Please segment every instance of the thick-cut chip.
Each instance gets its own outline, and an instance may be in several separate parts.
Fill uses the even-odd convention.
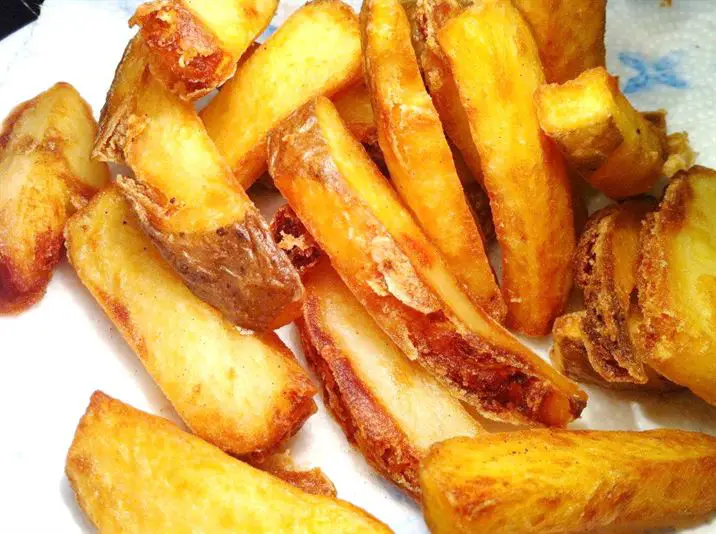
[[[582,326],[585,335],[591,347],[589,357],[595,370],[607,381],[644,384],[647,380],[647,373],[629,325],[632,315],[639,315],[636,291],[636,281],[638,264],[639,238],[642,222],[646,215],[656,207],[656,201],[646,198],[606,207],[591,216],[580,239],[575,256],[575,282],[583,291],[587,311]]]
[[[587,69],[604,66],[605,58],[606,0],[514,0],[515,5],[521,12],[532,28],[544,68],[547,83],[562,83],[575,78]]]
[[[678,386],[660,376],[650,368],[645,368],[649,380],[644,384],[638,384],[631,382],[613,382],[607,380],[594,370],[588,353],[594,350],[589,341],[585,336],[582,327],[586,312],[581,311],[560,316],[555,322],[552,333],[553,337],[553,345],[550,352],[550,358],[554,366],[564,375],[578,382],[590,383],[604,388],[626,390],[639,390],[657,392],[665,392],[679,390]]]
[[[586,402],[584,393],[529,350],[481,309],[473,304],[436,249],[424,235],[387,181],[383,178],[363,148],[346,128],[332,103],[327,98],[320,97],[290,116],[269,135],[269,168],[276,185],[329,258],[343,280],[380,326],[408,357],[424,366],[455,395],[470,403],[488,417],[506,421],[563,426],[580,414]]]
[[[255,335],[243,333],[214,309],[194,296],[170,267],[159,255],[143,233],[129,206],[114,187],[99,194],[85,210],[76,214],[68,223],[66,233],[68,255],[81,280],[106,312],[190,429],[204,439],[235,455],[261,455],[272,450],[297,431],[316,408],[312,399],[315,390],[306,374],[274,333]]]
[[[503,321],[507,310],[494,274],[487,257],[480,232],[467,203],[439,117],[424,86],[410,38],[410,27],[407,17],[398,0],[365,0],[361,12],[361,30],[365,73],[377,122],[378,140],[394,186],[429,238],[444,256],[451,270],[463,285],[471,299],[497,321]]]
[[[640,255],[641,259],[637,279],[639,302],[644,316],[643,327],[646,363],[672,381],[687,387],[711,404],[716,404],[716,209],[716,171],[700,167],[694,167],[687,172],[678,174],[669,185],[658,211],[649,215],[642,230]]]
[[[141,35],[148,47],[150,68],[153,74],[171,91],[185,100],[193,100],[209,93],[231,77],[241,56],[268,25],[278,6],[278,0],[154,0],[139,6],[130,21],[130,25],[139,25]]]
[[[536,99],[539,118],[542,130],[556,142],[572,167],[581,174],[592,186],[613,198],[623,198],[647,192],[661,175],[666,156],[666,141],[663,132],[634,108],[619,89],[617,80],[602,67],[583,72],[577,79],[561,84],[543,85],[537,92]]]
[[[308,493],[316,495],[321,495],[329,497],[336,497],[337,492],[335,487],[331,480],[326,476],[320,468],[314,468],[307,470],[303,470],[296,466],[294,461],[288,452],[272,454],[259,462],[255,462],[254,466]]]
[[[467,6],[472,4],[472,0],[417,0],[415,8],[410,13],[413,43],[422,72],[424,80],[447,135],[461,153],[476,180],[482,181],[482,169],[478,149],[473,141],[467,115],[461,104],[458,89],[451,74],[448,61],[439,45],[437,37],[439,31],[446,22],[458,14]]]
[[[636,532],[648,527],[667,527],[679,520],[702,517],[716,509],[716,438],[704,434],[677,430],[658,430],[642,432],[571,431],[547,429],[482,435],[472,439],[456,438],[436,445],[422,464],[420,475],[426,521],[434,534],[451,533],[493,533],[538,532],[543,533],[610,532],[621,531]]]
[[[177,271],[195,294],[218,309],[241,327],[261,331],[278,327],[291,321],[299,314],[303,291],[298,274],[272,239],[267,225],[245,192],[235,181],[230,170],[212,142],[192,106],[173,95],[152,76],[146,64],[146,45],[136,37],[130,44],[118,69],[101,118],[101,130],[95,150],[95,156],[105,159],[125,161],[134,171],[134,178],[120,177],[118,183],[138,215],[144,229],[165,258]]]
[[[53,271],[60,258],[63,228],[68,216],[81,206],[110,179],[106,164],[89,161],[89,154],[97,127],[90,108],[73,87],[65,83],[58,83],[48,90],[16,107],[5,120],[0,131],[0,314],[21,312],[42,298]]]
[[[419,462],[432,444],[457,436],[474,436],[481,431],[480,426],[468,413],[432,376],[414,362],[409,361],[378,326],[325,260],[305,277],[307,295],[302,321],[299,326],[306,358],[322,381],[326,404],[342,427],[347,437],[379,472],[418,500],[420,496],[418,473]]]
[[[549,334],[553,320],[562,312],[572,283],[571,261],[575,243],[573,213],[570,186],[560,154],[540,130],[533,98],[544,77],[536,46],[529,27],[509,0],[485,0],[448,21],[438,33],[439,42],[448,60],[482,161],[484,186],[489,196],[498,239],[503,253],[502,286],[508,308],[507,324],[529,335]]]
[[[284,118],[317,95],[331,95],[342,89],[359,82],[362,78],[360,39],[357,17],[349,6],[338,0],[315,0],[298,9],[238,70],[236,74],[202,112],[201,116],[211,137],[229,164],[240,184],[247,189],[266,169],[266,137],[269,131]]]
[[[92,522],[102,532],[238,533],[270,532],[353,533],[390,533],[390,529],[364,511],[346,502],[328,497],[311,495],[227,455],[196,437],[184,432],[165,419],[142,412],[96,391],[78,427],[66,461],[66,473],[79,504]]]

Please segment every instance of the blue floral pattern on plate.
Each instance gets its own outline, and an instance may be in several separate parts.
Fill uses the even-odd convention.
[[[642,54],[631,52],[620,52],[619,57],[620,62],[638,73],[630,78],[622,90],[626,95],[649,90],[658,85],[664,85],[673,88],[683,89],[688,87],[688,82],[680,76],[677,70],[684,53],[680,51],[674,51],[653,61]]]

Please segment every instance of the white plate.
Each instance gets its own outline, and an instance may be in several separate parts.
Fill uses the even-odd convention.
[[[100,389],[136,407],[177,420],[174,412],[127,345],[64,261],[55,275],[42,302],[18,317],[0,318],[0,400],[3,428],[0,440],[0,522],[1,532],[83,532],[92,531],[75,503],[63,473],[65,455],[79,419],[93,390]],[[674,8],[659,8],[659,0],[610,0],[608,27],[608,60],[611,71],[620,75],[630,98],[641,109],[668,108],[671,130],[688,129],[702,164],[716,166],[716,41],[716,2],[705,0],[674,0]],[[0,115],[4,116],[13,106],[61,80],[73,83],[98,113],[123,48],[132,33],[125,22],[138,2],[131,0],[47,0],[40,21],[0,44]],[[343,435],[321,405],[319,413],[310,418],[290,447],[300,464],[321,467],[335,483],[341,497],[367,509],[401,533],[426,531],[417,507],[380,477],[349,447]],[[684,428],[716,434],[716,410],[686,393],[663,397],[607,392],[589,387],[590,403],[575,428],[616,429]],[[295,331],[289,327],[279,332],[292,349],[299,351]],[[284,18],[298,3],[287,0],[280,9],[279,18]],[[543,356],[550,341],[531,343]],[[694,532],[716,532],[715,523],[698,527]],[[269,209],[277,200],[265,196],[258,202]]]

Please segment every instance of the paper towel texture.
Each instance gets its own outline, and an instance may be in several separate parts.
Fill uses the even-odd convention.
[[[55,276],[43,301],[23,316],[0,319],[3,386],[0,390],[0,405],[4,406],[4,428],[9,430],[0,441],[0,473],[4,473],[0,493],[0,531],[86,532],[90,528],[76,506],[63,475],[64,458],[78,420],[93,390],[100,389],[133,405],[177,420],[171,408],[107,319],[65,262]],[[708,0],[674,0],[673,8],[660,7],[660,0],[610,0],[607,27],[608,68],[620,77],[623,88],[637,109],[668,109],[670,131],[687,130],[702,164],[716,167],[716,2]],[[135,0],[46,0],[38,22],[0,44],[0,114],[4,117],[11,108],[61,80],[74,84],[98,114],[124,47],[134,31],[126,23],[139,2]],[[321,404],[319,413],[310,418],[290,447],[300,465],[321,467],[337,486],[339,496],[368,510],[400,533],[427,532],[418,508],[390,484],[379,477],[350,446]],[[609,392],[587,387],[591,399],[582,419],[573,427],[603,429],[646,429],[664,426],[716,433],[716,411],[687,393],[665,397]],[[279,24],[302,3],[289,0],[281,3],[273,27]],[[297,333],[289,326],[279,333],[294,351],[300,353]],[[263,193],[256,200],[265,211],[271,211],[281,200]],[[544,357],[551,341],[529,342]],[[694,532],[715,532],[716,524],[697,527]],[[358,10],[360,2],[352,0],[348,3]]]

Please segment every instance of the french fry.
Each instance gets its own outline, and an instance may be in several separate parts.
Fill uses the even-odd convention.
[[[468,117],[460,102],[459,92],[451,73],[448,61],[439,45],[437,36],[438,32],[446,22],[458,14],[473,2],[460,0],[417,0],[415,7],[410,13],[414,48],[422,71],[424,80],[447,135],[460,152],[473,175],[478,181],[482,182],[482,169],[478,150],[472,138]]]
[[[312,398],[316,391],[305,372],[274,333],[255,335],[242,333],[216,310],[195,297],[153,247],[127,203],[114,185],[95,197],[89,206],[74,216],[67,224],[66,242],[69,258],[79,277],[113,322],[190,429],[204,439],[234,455],[262,457],[295,433],[316,408]]]
[[[435,445],[421,466],[420,478],[424,496],[423,507],[427,523],[432,533],[496,533],[532,532],[549,533],[585,532],[602,529],[611,533],[622,527],[632,532],[647,527],[668,527],[675,521],[704,516],[716,509],[716,438],[704,434],[674,430],[658,430],[643,432],[570,431],[547,429],[482,435],[472,439],[457,438]]]
[[[571,259],[575,243],[571,192],[561,156],[549,140],[540,131],[533,99],[534,92],[545,81],[536,46],[528,26],[509,0],[486,0],[448,21],[438,33],[439,43],[447,59],[469,122],[473,138],[481,157],[484,185],[489,196],[498,239],[503,253],[503,270],[502,287],[508,307],[507,324],[529,335],[543,335],[549,332],[553,321],[564,307],[571,285]]]
[[[274,240],[286,254],[296,269],[302,276],[316,266],[324,254],[318,245],[305,228],[303,224],[289,205],[285,204],[276,211],[271,221],[270,227]]]
[[[139,5],[129,24],[139,26],[139,32],[147,46],[151,73],[170,90],[184,100],[194,100],[207,94],[222,84],[234,74],[238,61],[254,40],[268,25],[278,7],[278,0],[155,0]]]
[[[638,263],[639,237],[642,221],[656,206],[655,200],[644,198],[606,207],[591,216],[580,239],[575,256],[575,282],[583,291],[587,312],[582,323],[582,329],[592,348],[589,355],[593,367],[605,379],[612,382],[630,382],[641,384],[647,383],[648,376],[629,324],[632,315],[640,314],[635,296]]]
[[[605,66],[606,0],[514,0],[515,4],[531,27],[538,47],[546,78],[549,83],[562,83],[575,78],[587,69]]]
[[[575,79],[562,84],[543,85],[537,92],[536,99],[540,124],[544,132],[555,141],[570,164],[577,171],[594,187],[612,198],[623,198],[647,192],[661,175],[666,156],[666,141],[663,132],[636,110],[619,90],[618,80],[610,75],[602,66],[585,72]]]
[[[307,296],[302,321],[298,323],[305,355],[323,384],[325,403],[343,429],[349,441],[355,445],[374,468],[417,500],[420,496],[418,477],[419,462],[432,444],[456,436],[474,436],[483,430],[468,413],[436,380],[417,364],[409,361],[375,323],[343,283],[325,258],[306,277]]]
[[[336,497],[336,489],[333,483],[323,472],[320,468],[316,468],[305,470],[298,468],[288,452],[272,454],[263,460],[254,464],[254,466],[280,479],[297,488],[314,495],[322,495],[328,497]]]
[[[481,307],[492,317],[500,322],[504,320],[507,310],[494,274],[487,257],[480,232],[467,203],[439,117],[424,86],[410,38],[410,24],[398,0],[365,0],[360,17],[365,74],[376,118],[379,143],[396,190],[416,217],[423,230],[444,256],[449,267],[475,304]]]
[[[442,257],[421,231],[386,180],[381,175],[362,147],[346,128],[332,103],[320,96],[287,118],[269,136],[269,168],[274,182],[331,262],[345,283],[396,345],[411,359],[421,364],[455,395],[474,406],[487,417],[507,421],[561,426],[578,416],[587,401],[584,393],[526,348],[481,309],[475,306],[449,271]]]
[[[103,112],[95,154],[100,159],[125,161],[134,171],[134,178],[120,177],[117,182],[135,210],[143,227],[163,256],[177,271],[195,294],[218,309],[241,327],[259,331],[276,328],[291,321],[299,314],[303,291],[298,274],[271,238],[267,224],[242,188],[235,182],[231,172],[207,134],[192,105],[171,94],[149,71],[146,62],[146,45],[136,37],[129,45],[118,69]]]
[[[552,333],[553,337],[553,345],[550,351],[550,359],[557,370],[566,376],[578,382],[593,384],[605,388],[622,390],[647,391],[660,393],[674,391],[681,388],[661,376],[646,366],[645,368],[648,379],[643,385],[632,382],[617,382],[609,381],[595,371],[590,360],[589,353],[594,351],[593,346],[584,334],[582,325],[587,312],[581,311],[563,315],[555,321]],[[635,327],[630,324],[631,329]]]
[[[235,75],[200,114],[211,137],[231,167],[237,180],[244,188],[248,188],[266,169],[266,135],[276,124],[317,95],[331,95],[360,81],[362,77],[359,29],[357,18],[349,6],[338,0],[314,0],[296,11],[237,71]]]
[[[66,472],[80,507],[101,532],[172,532],[177,534],[195,532],[235,532],[390,533],[390,529],[364,511],[346,502],[327,497],[311,495],[227,455],[196,437],[186,433],[165,419],[138,410],[96,391],[78,426],[66,460]]]
[[[698,166],[677,175],[668,186],[658,211],[647,216],[642,231],[640,243],[640,262],[637,278],[639,302],[643,315],[645,362],[673,382],[687,387],[709,403],[716,404],[716,335],[714,329],[714,317],[716,313],[716,215],[714,211],[716,200],[716,171]]]
[[[58,83],[46,91],[16,107],[5,120],[0,131],[0,315],[23,311],[41,299],[60,258],[63,227],[68,216],[81,206],[110,179],[106,164],[90,162],[88,157],[97,126],[88,105],[70,84]]]

